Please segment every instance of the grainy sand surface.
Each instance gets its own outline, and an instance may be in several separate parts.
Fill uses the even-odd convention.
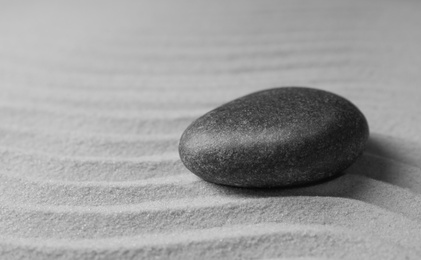
[[[0,22],[0,259],[350,259],[421,259],[421,54],[421,1],[264,0],[192,1],[1,1]],[[196,117],[234,98],[262,89],[290,85],[314,87],[335,92],[349,99],[361,109],[369,121],[371,134],[367,150],[359,160],[340,177],[314,186],[283,190],[250,190],[223,187],[204,182],[184,168],[179,159],[177,145],[182,132]]]

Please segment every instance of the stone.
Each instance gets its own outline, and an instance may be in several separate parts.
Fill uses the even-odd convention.
[[[351,165],[364,150],[369,134],[368,122],[356,106],[344,98],[330,92],[304,87],[281,87],[253,93],[229,102],[207,113],[194,121],[182,134],[179,145],[179,152],[181,160],[190,171],[207,181],[218,184],[241,187],[269,188],[311,184],[337,175]]]

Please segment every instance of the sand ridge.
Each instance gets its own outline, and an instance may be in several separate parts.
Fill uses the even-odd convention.
[[[0,11],[0,209],[0,259],[421,259],[421,159],[420,75],[421,61],[417,55],[421,41],[418,31],[420,4],[414,1],[375,0],[368,1],[299,0],[219,1],[92,1],[45,2],[7,3]],[[256,91],[277,86],[310,86],[334,92],[349,99],[361,109],[369,121],[371,134],[367,149],[358,161],[337,178],[306,187],[267,190],[231,188],[204,182],[186,169],[178,158],[178,142],[182,132],[196,117],[234,98]]]

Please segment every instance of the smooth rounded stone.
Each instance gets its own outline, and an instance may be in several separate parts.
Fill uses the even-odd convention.
[[[363,151],[369,134],[368,124],[363,114],[349,101],[333,93],[315,89],[300,87],[283,87],[256,92],[229,102],[207,113],[196,120],[184,131],[179,144],[179,151],[182,162],[192,172],[207,181],[219,184],[243,187],[275,187],[308,184],[334,176],[349,167]]]

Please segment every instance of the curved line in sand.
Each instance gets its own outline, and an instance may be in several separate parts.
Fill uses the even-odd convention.
[[[203,59],[206,59],[206,66],[211,67],[238,68],[252,64],[262,58],[268,64],[278,61],[278,64],[296,64],[297,61],[312,61],[315,59],[326,59],[326,57],[337,60],[345,57],[348,58],[352,55],[353,59],[362,57],[362,55],[367,55],[368,50],[359,49],[357,50],[349,47],[336,47],[319,47],[313,46],[305,48],[297,48],[297,46],[290,46],[288,49],[279,47],[270,49],[260,50],[248,50],[243,48],[220,51],[202,51],[178,53],[172,51],[167,53],[154,51],[127,54],[121,53],[114,55],[110,53],[100,56],[85,55],[72,57],[64,61],[59,58],[54,58],[42,56],[34,57],[12,54],[2,56],[1,63],[13,64],[11,66],[22,65],[32,67],[36,65],[50,69],[52,65],[66,68],[94,68],[99,69],[132,68],[141,68],[143,64],[147,64],[152,67],[157,66],[162,67],[179,64],[196,67],[203,66]]]
[[[19,255],[35,254],[41,258],[56,258],[62,255],[77,255],[81,253],[88,258],[96,256],[98,251],[111,258],[117,259],[126,258],[129,249],[131,258],[139,258],[164,257],[170,255],[174,258],[181,259],[186,259],[194,255],[199,255],[203,258],[214,256],[216,250],[221,259],[229,259],[241,255],[258,259],[265,257],[296,257],[310,255],[318,257],[341,258],[345,257],[370,258],[374,255],[378,255],[379,259],[393,259],[404,256],[410,258],[415,258],[420,255],[420,251],[403,247],[385,240],[381,237],[358,233],[351,229],[325,226],[316,224],[310,225],[303,225],[275,223],[253,225],[241,225],[180,232],[175,240],[173,234],[146,234],[141,236],[121,237],[117,239],[71,240],[48,239],[42,240],[22,238],[18,239],[8,238],[0,238],[0,250],[14,256]],[[250,247],[251,242],[254,246]]]
[[[259,35],[256,39],[248,38],[244,42],[244,36],[237,36],[229,35],[223,39],[210,37],[204,40],[203,36],[188,39],[172,38],[163,45],[160,38],[145,38],[133,44],[132,38],[130,42],[121,41],[117,44],[118,39],[111,39],[114,41],[98,41],[94,47],[79,50],[76,54],[81,55],[78,57],[87,57],[91,56],[96,60],[100,60],[105,55],[113,54],[118,57],[117,55],[135,55],[138,53],[145,53],[156,55],[157,57],[162,56],[162,53],[173,55],[178,53],[191,56],[199,56],[203,58],[209,53],[213,54],[224,53],[228,55],[236,52],[246,54],[251,51],[283,50],[295,52],[301,50],[304,52],[320,48],[325,49],[327,45],[332,49],[337,49],[341,44],[344,48],[349,46],[347,32],[336,32],[342,34],[341,38],[331,39],[315,39],[311,37],[313,32],[303,32],[291,31],[288,37],[281,34],[267,35]],[[57,59],[57,54],[62,54],[62,50],[55,50],[53,45],[49,49],[38,48],[36,53],[22,49],[17,53],[12,50],[4,55],[6,57],[12,55],[21,55],[14,58],[34,57],[38,59],[47,57],[50,59]],[[358,41],[360,47],[357,51],[364,47],[365,41]],[[69,60],[75,57],[69,56]],[[91,53],[98,53],[96,56]],[[357,39],[353,38],[354,42]],[[273,40],[277,41],[274,44]],[[145,40],[149,41],[147,44]]]
[[[25,74],[31,81],[31,86],[42,91],[63,92],[72,95],[76,93],[95,95],[99,92],[112,93],[119,95],[123,92],[135,93],[133,95],[139,95],[139,87],[148,92],[154,91],[158,92],[167,91],[171,92],[177,90],[183,93],[191,91],[196,92],[199,90],[212,90],[213,92],[228,91],[235,91],[235,97],[256,91],[256,82],[260,82],[262,89],[279,86],[279,73],[266,73],[261,75],[257,74],[252,78],[238,76],[222,75],[218,78],[207,75],[171,76],[151,76],[139,82],[133,82],[135,77],[131,76],[120,77],[115,75],[118,80],[109,80],[101,78],[89,78],[89,76],[74,76],[71,81],[69,78],[56,75],[53,79],[41,74]],[[374,91],[365,87],[367,82],[357,78],[325,72],[326,77],[323,77],[312,68],[311,71],[304,69],[307,74],[306,80],[299,84],[296,78],[293,85],[305,85],[310,83],[329,86],[334,83],[358,88],[361,84],[363,89],[369,93]],[[34,93],[35,91],[27,90],[27,81],[19,77],[19,73],[13,72],[13,85],[2,86],[6,91],[5,95],[10,91],[13,93],[27,91]],[[288,74],[280,75],[287,81],[294,77]],[[370,84],[375,90],[377,82],[371,82]],[[174,103],[175,109],[183,103]],[[263,79],[267,79],[268,83],[262,83]],[[304,71],[301,70],[296,73],[300,74]],[[347,93],[351,96],[354,93]],[[71,86],[72,91],[68,91]],[[383,88],[382,91],[388,91]],[[368,95],[369,98],[374,95]],[[417,91],[413,91],[415,95]]]
[[[57,114],[52,112],[40,112],[16,110],[18,111],[0,109],[0,116],[2,120],[1,124],[6,126],[10,125],[15,127],[20,126],[25,128],[42,129],[53,129],[85,132],[110,133],[125,135],[123,134],[172,134],[180,132],[188,126],[194,118],[188,117],[175,118],[171,120],[167,119],[158,119],[126,118],[113,118],[89,116]]]
[[[225,103],[220,101],[213,101],[205,100],[193,102],[187,98],[178,101],[177,98],[165,100],[154,100],[151,98],[148,100],[135,100],[124,102],[116,100],[94,101],[94,102],[79,100],[71,98],[49,99],[47,95],[43,97],[31,97],[27,98],[23,97],[16,97],[20,100],[10,103],[13,97],[8,97],[8,101],[3,101],[1,106],[3,110],[19,109],[23,111],[29,110],[33,107],[37,107],[37,109],[44,113],[50,111],[57,114],[59,110],[62,114],[75,115],[79,115],[83,116],[83,111],[87,110],[85,116],[89,116],[118,117],[122,118],[127,117],[138,117],[151,118],[155,117],[162,118],[176,118],[182,115],[185,117],[196,117],[205,113],[215,107]],[[180,114],[176,114],[179,110]]]
[[[113,80],[88,74],[87,75],[75,74],[70,78],[65,74],[60,74],[56,73],[52,75],[46,72],[35,72],[15,70],[9,72],[10,77],[12,78],[16,85],[27,85],[28,83],[26,79],[30,79],[30,84],[35,87],[42,86],[47,86],[54,89],[61,89],[66,91],[70,88],[79,89],[86,89],[90,91],[101,91],[105,89],[116,91],[132,90],[142,88],[148,90],[154,88],[164,90],[177,88],[195,91],[201,88],[215,88],[215,90],[224,90],[230,88],[242,89],[245,87],[249,88],[240,94],[245,94],[257,90],[256,85],[261,85],[261,89],[279,86],[279,82],[295,82],[294,85],[306,85],[310,83],[321,85],[343,84],[355,86],[357,83],[362,84],[367,84],[367,82],[348,75],[347,74],[340,76],[336,73],[329,72],[326,69],[315,67],[309,68],[298,68],[287,73],[282,73],[278,71],[255,73],[252,78],[247,74],[225,74],[216,76],[205,74],[177,75],[168,75],[162,74],[150,75],[143,81],[136,83],[139,78],[134,75],[113,75]],[[185,108],[183,103],[175,103],[167,108]],[[151,108],[162,108],[163,104],[156,105],[150,102]],[[306,79],[301,81],[296,80],[303,74],[307,74]],[[335,70],[347,72],[348,68],[335,68]]]
[[[232,190],[207,183],[186,171],[187,174],[174,174],[159,178],[151,178],[134,181],[113,182],[95,181],[86,181],[82,182],[69,180],[59,181],[49,179],[29,178],[27,173],[11,174],[3,171],[0,175],[2,182],[0,186],[4,197],[13,198],[14,202],[56,205],[111,205],[120,203],[127,204],[166,199],[225,195],[226,196],[235,196],[238,190]],[[391,191],[387,184],[395,185],[413,192],[421,198],[420,191],[421,169],[405,165],[388,160],[365,155],[355,165],[345,171],[349,174],[355,174],[364,178],[371,178],[386,183],[376,185],[387,186],[382,188],[390,192],[390,196],[397,195],[399,191]],[[298,188],[287,190],[257,191],[241,191],[243,196],[290,196],[297,195],[330,196],[345,194],[351,192],[349,187],[359,186],[360,191],[371,180],[362,185],[359,176],[350,181],[348,177],[339,177],[338,179],[312,187]],[[389,178],[390,174],[401,173],[397,178]],[[376,165],[387,164],[379,170]],[[389,173],[385,174],[384,169],[389,167]],[[407,190],[400,190],[402,194],[407,194]],[[357,166],[363,163],[363,167]],[[372,162],[373,158],[377,160]]]
[[[421,223],[403,217],[399,214],[384,210],[376,206],[359,201],[341,198],[323,197],[292,197],[246,200],[237,200],[213,197],[208,199],[207,205],[203,205],[204,200],[181,200],[146,203],[129,207],[96,207],[92,209],[76,207],[67,207],[19,206],[2,204],[4,214],[16,216],[13,218],[1,219],[1,233],[5,236],[28,238],[69,239],[97,239],[126,236],[135,236],[150,233],[176,233],[189,230],[200,230],[217,227],[229,227],[233,225],[256,224],[269,222],[296,223],[310,225],[315,224],[347,228],[363,234],[370,233],[390,242],[412,249],[419,248],[421,239]],[[349,210],[347,214],[343,214],[344,207]],[[177,235],[172,237],[177,240]]]
[[[21,174],[35,178],[41,178],[55,180],[88,181],[96,180],[103,181],[129,181],[157,177],[170,176],[181,173],[186,173],[187,171],[176,154],[167,155],[165,159],[163,156],[145,156],[134,159],[121,160],[123,159],[116,160],[96,158],[79,157],[68,157],[37,153],[27,153],[14,149],[0,149],[0,161],[4,167],[4,171],[13,172],[16,174]]]
[[[239,96],[238,91],[234,91],[234,86],[227,87],[222,91],[218,91],[213,87],[200,87],[201,97],[196,96],[198,94],[190,89],[181,89],[177,90],[169,88],[165,89],[165,95],[160,95],[164,89],[146,89],[140,93],[128,90],[119,92],[112,90],[104,90],[100,93],[93,95],[93,90],[84,89],[80,92],[57,89],[37,87],[35,92],[30,90],[23,92],[17,85],[9,88],[5,94],[0,97],[1,105],[4,109],[20,109],[24,111],[36,107],[36,110],[45,111],[53,111],[54,113],[71,114],[87,115],[91,114],[115,117],[117,112],[122,118],[125,112],[131,114],[137,112],[137,116],[153,118],[155,117],[168,118],[180,117],[180,115],[187,116],[198,116],[206,112],[206,109],[210,109],[222,103],[232,100]],[[257,90],[255,88],[241,86],[244,94]],[[367,99],[360,98],[367,102],[378,102],[378,100],[370,95]],[[177,107],[183,105],[190,106],[190,109],[181,109]],[[383,109],[399,113],[393,107]],[[173,110],[169,110],[168,107],[159,107],[159,105],[166,106],[171,105]],[[379,90],[373,87],[372,94]],[[409,104],[407,109],[412,109]],[[405,110],[400,112],[404,114]]]
[[[171,135],[147,135],[139,136],[115,135],[83,134],[79,133],[75,134],[69,134],[69,132],[24,130],[18,127],[8,128],[0,127],[0,150],[11,149],[25,150],[26,152],[51,154],[63,156],[88,157],[107,157],[121,159],[131,158],[172,153],[173,154],[177,153],[178,149],[179,136]]]
[[[252,61],[247,64],[240,62],[234,65],[224,66],[225,62],[211,68],[199,63],[195,66],[176,66],[176,64],[165,66],[161,63],[151,66],[148,64],[138,64],[138,66],[116,67],[99,67],[95,68],[89,65],[83,66],[71,66],[63,64],[53,64],[40,66],[32,65],[21,66],[23,64],[8,64],[8,71],[12,72],[17,71],[27,73],[48,73],[51,75],[59,74],[74,75],[83,75],[98,76],[114,74],[124,75],[128,76],[135,75],[142,73],[146,75],[164,75],[168,76],[177,75],[193,75],[197,74],[212,75],[226,75],[257,74],[263,72],[278,72],[279,70],[288,71],[297,71],[301,69],[312,69],[316,67],[319,69],[336,68],[345,68],[359,64],[358,59],[353,60],[345,57],[341,59],[327,59],[321,60],[319,56],[310,61],[307,58],[300,61],[292,60],[288,63],[284,63],[283,61],[275,60],[271,62],[263,62],[259,65]]]
[[[9,114],[9,116],[20,117],[30,116],[35,117],[51,117],[55,119],[54,117],[65,117],[60,120],[80,120],[86,118],[93,120],[98,119],[113,121],[114,120],[146,121],[163,120],[170,121],[166,123],[171,123],[175,120],[192,120],[199,115],[194,112],[189,115],[178,114],[169,112],[167,114],[165,110],[153,110],[139,111],[138,114],[131,113],[125,114],[119,114],[89,113],[84,113],[80,110],[72,110],[50,106],[43,106],[41,105],[36,108],[32,108],[29,106],[22,106],[22,107],[14,105],[9,106],[5,105],[0,105],[0,114]],[[7,123],[4,127],[8,127]]]
[[[284,33],[268,33],[259,35],[259,37],[250,37],[246,35],[241,35],[229,34],[222,37],[215,37],[208,34],[197,37],[194,35],[179,35],[175,37],[168,36],[162,38],[163,35],[156,35],[153,37],[143,38],[138,41],[132,39],[126,41],[113,38],[108,41],[99,42],[99,46],[113,51],[114,45],[118,50],[139,51],[139,49],[156,48],[176,50],[210,48],[240,48],[245,46],[269,48],[275,46],[289,45],[298,46],[336,44],[347,44],[350,39],[356,41],[355,37],[350,37],[347,30],[335,32],[342,36],[329,39],[312,37],[315,31],[305,30],[290,30],[286,36]],[[366,41],[360,40],[359,43],[367,43]],[[318,31],[323,31],[320,27]],[[167,40],[170,37],[171,41]]]

